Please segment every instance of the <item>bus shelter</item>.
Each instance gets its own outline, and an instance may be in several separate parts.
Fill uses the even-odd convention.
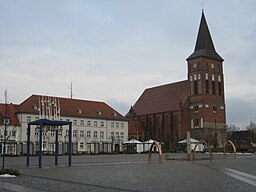
[[[43,127],[47,126],[51,126],[56,128],[55,131],[56,132],[55,137],[55,164],[57,167],[58,163],[59,150],[58,135],[59,127],[64,126],[69,126],[69,135],[68,154],[68,166],[71,166],[72,156],[72,122],[67,121],[53,120],[44,119],[41,119],[31,122],[28,123],[27,136],[27,166],[29,166],[30,150],[30,137],[31,125],[35,125],[39,127],[39,158],[38,167],[41,168],[42,166],[42,156],[43,154],[42,149],[43,145],[42,141],[43,141],[42,137],[43,133]]]

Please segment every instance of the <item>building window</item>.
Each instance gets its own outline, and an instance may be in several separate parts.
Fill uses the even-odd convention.
[[[114,132],[111,132],[111,138],[115,137],[114,136]]]
[[[98,126],[98,122],[96,121],[94,121],[94,126],[97,127]]]
[[[200,106],[196,105],[194,107],[194,113],[198,113],[199,109],[199,107]]]
[[[121,123],[121,127],[123,130],[124,126],[124,123]]]
[[[222,96],[222,83],[220,82],[218,82],[218,88],[219,96]]]
[[[100,110],[96,110],[96,113],[100,116],[102,114]]]
[[[104,131],[100,131],[100,139],[103,140],[104,138]]]
[[[209,83],[208,78],[206,81],[205,79],[205,84],[206,94],[209,94]]]
[[[77,120],[74,120],[73,123],[74,126],[77,126]]]
[[[31,122],[31,117],[29,115],[27,118],[27,122]],[[7,121],[7,118],[6,119]]]
[[[197,79],[197,75],[195,73],[194,75],[194,81],[198,80]]]
[[[119,139],[119,132],[116,132],[116,138]]]
[[[119,128],[119,123],[116,123],[116,128]]]
[[[91,126],[91,121],[87,121],[87,126]]]
[[[80,120],[80,125],[83,126],[84,126],[84,120]]]
[[[10,123],[10,119],[6,117],[4,119],[4,125],[9,125]]]
[[[195,119],[194,122],[194,124],[195,128],[199,128],[199,119]]]
[[[121,132],[120,134],[120,138],[123,139],[124,139],[124,132]]]
[[[66,130],[66,136],[70,135],[69,134],[69,130]]]
[[[101,127],[104,127],[104,122],[101,122]]]
[[[55,133],[54,135],[54,130],[51,130],[51,135],[50,133],[51,137],[54,137]]]
[[[12,136],[15,137],[16,137],[16,131],[14,131],[16,130],[12,131]]]
[[[84,143],[82,141],[80,144],[80,149],[84,149]]]
[[[211,68],[214,69],[214,65],[215,64],[211,63]]]
[[[61,136],[62,136],[62,129],[59,129],[58,131],[58,135]]]
[[[215,95],[216,94],[215,89],[215,81],[212,81],[212,94]]]
[[[84,130],[80,130],[80,137],[84,137]]]
[[[193,82],[194,88],[194,95],[198,95],[198,82],[196,81]]]
[[[114,128],[114,122],[111,122],[111,128]]]
[[[217,106],[215,105],[213,105],[213,113],[217,113]]]
[[[87,131],[87,138],[91,138],[91,131]]]
[[[77,136],[77,130],[73,130],[73,138],[76,138]]]
[[[98,132],[96,131],[94,131],[94,138],[98,138]]]

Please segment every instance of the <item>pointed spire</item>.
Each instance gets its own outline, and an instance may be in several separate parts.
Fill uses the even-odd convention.
[[[214,46],[210,33],[205,17],[204,12],[202,9],[202,14],[200,24],[196,42],[194,53],[187,58],[187,60],[190,59],[197,57],[206,57],[223,61],[223,60],[220,55],[216,52]]]

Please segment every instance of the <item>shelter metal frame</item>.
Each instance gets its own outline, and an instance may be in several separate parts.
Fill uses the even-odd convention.
[[[30,137],[31,125],[35,125],[39,126],[39,156],[38,167],[41,168],[42,166],[42,154],[43,156],[42,149],[42,137],[43,127],[46,126],[55,126],[55,127],[68,125],[69,127],[69,134],[68,161],[68,166],[71,166],[72,156],[72,122],[67,121],[53,120],[44,119],[41,119],[31,122],[28,123],[27,134],[27,163],[26,161],[27,166],[29,166],[30,148]],[[58,128],[54,131],[56,131],[55,146],[55,164],[57,167],[58,163],[59,148],[58,137]]]

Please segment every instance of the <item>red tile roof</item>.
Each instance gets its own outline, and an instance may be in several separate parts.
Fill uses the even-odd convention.
[[[127,120],[127,119],[115,110],[105,103],[104,102],[94,101],[83,100],[67,98],[63,98],[51,96],[49,96],[50,98],[54,98],[59,99],[60,105],[60,110],[61,116],[78,117],[82,117],[104,119],[123,120]],[[36,95],[32,95],[23,102],[21,103],[19,108],[16,113],[25,113],[38,114],[39,116],[39,111],[33,106],[39,106],[39,101],[42,97],[47,98],[49,97],[48,96]],[[99,114],[100,111],[100,116]]]
[[[9,121],[9,125],[14,126],[20,126],[20,123],[18,118],[16,114],[16,111],[18,107],[18,105],[12,104],[7,104],[7,115],[5,111],[6,107],[6,105],[4,104],[0,104],[0,125],[3,125],[4,123],[4,118],[6,115],[8,119],[9,117],[10,123]]]
[[[174,83],[159,86],[151,88],[146,89],[137,101],[133,107],[134,110],[136,115],[141,115],[150,114],[169,111],[178,110],[180,101],[184,104],[186,99],[189,95],[189,82],[190,81],[187,80]]]

